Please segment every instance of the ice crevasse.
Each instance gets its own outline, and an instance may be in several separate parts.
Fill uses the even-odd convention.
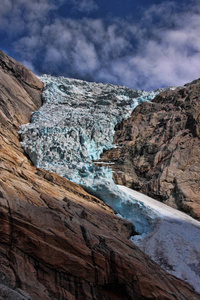
[[[31,119],[31,123],[22,126],[20,133],[23,141],[22,145],[36,167],[42,168],[56,173],[79,184],[88,191],[101,199],[109,205],[119,214],[133,223],[136,231],[141,234],[149,232],[157,216],[158,215],[141,203],[132,199],[119,190],[112,180],[112,173],[109,168],[96,166],[92,161],[99,159],[102,152],[114,146],[112,145],[115,125],[123,119],[128,118],[135,107],[143,101],[150,100],[155,97],[156,92],[148,92],[136,90],[132,90],[122,86],[116,86],[109,84],[99,84],[61,77],[54,77],[46,75],[40,78],[44,82],[43,101],[43,105],[38,111],[33,113]]]
[[[54,172],[81,185],[84,189],[103,200],[107,204],[112,207],[114,211],[122,217],[132,222],[135,230],[139,235],[132,240],[164,268],[173,274],[193,284],[196,288],[200,279],[200,266],[199,262],[200,252],[200,239],[191,245],[191,240],[187,240],[188,247],[186,252],[173,244],[174,240],[170,238],[170,247],[174,248],[174,256],[184,255],[191,256],[192,261],[188,259],[178,267],[178,262],[174,257],[170,260],[169,254],[164,251],[165,246],[156,253],[156,237],[154,233],[159,223],[160,228],[173,220],[174,229],[171,234],[177,229],[178,234],[182,235],[181,226],[182,219],[179,214],[175,219],[180,221],[174,222],[173,213],[166,215],[164,208],[157,209],[155,204],[145,201],[126,190],[115,185],[112,179],[112,171],[106,167],[99,167],[92,162],[99,159],[102,152],[112,147],[115,124],[129,117],[135,107],[143,101],[151,101],[160,91],[147,92],[138,90],[132,90],[123,86],[116,86],[109,84],[94,83],[73,79],[45,75],[39,78],[44,84],[43,97],[43,106],[36,112],[32,112],[31,123],[21,126],[20,133],[22,140],[22,145],[36,167]],[[192,222],[184,219],[184,231],[189,230],[188,235],[200,233],[200,227],[197,221]],[[150,236],[154,236],[151,249],[145,246],[145,242]],[[164,238],[160,233],[158,244]],[[166,236],[165,243],[169,241]]]

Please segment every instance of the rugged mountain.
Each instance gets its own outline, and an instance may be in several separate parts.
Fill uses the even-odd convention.
[[[131,223],[115,216],[112,210],[101,201],[87,193],[79,186],[53,173],[35,168],[24,154],[18,139],[19,126],[28,120],[32,111],[38,108],[41,104],[41,97],[42,83],[26,68],[0,51],[0,72],[1,76],[0,97],[1,113],[0,120],[0,260],[0,299],[10,299],[20,300],[31,299],[35,300],[44,299],[147,299],[200,299],[190,286],[165,272],[147,256],[131,243],[128,239],[133,232]]]
[[[101,161],[109,163],[113,171],[113,177],[115,182],[137,190],[165,203],[188,213],[197,219],[200,219],[200,113],[200,79],[173,91],[162,92],[150,102],[145,102],[138,106],[133,112],[130,118],[118,124],[115,128],[114,142],[118,147],[104,152],[101,157]]]
[[[123,191],[120,187],[115,185],[112,179],[111,169],[104,167],[100,167],[93,160],[98,158],[103,149],[109,149],[112,145],[115,124],[131,115],[133,110],[140,102],[152,100],[160,90],[149,92],[129,89],[123,86],[116,86],[108,84],[102,84],[67,78],[45,75],[40,78],[44,84],[42,95],[43,103],[42,107],[32,114],[30,123],[21,126],[20,130],[21,144],[31,159],[35,166],[56,173],[81,185],[85,189],[108,204],[114,211],[125,219],[131,221],[138,235],[130,240],[171,274],[192,284],[199,293],[200,291],[199,283],[200,277],[199,266],[200,244],[200,223],[173,208],[169,212],[169,207],[154,200],[143,201],[145,197],[138,198],[127,190]]]

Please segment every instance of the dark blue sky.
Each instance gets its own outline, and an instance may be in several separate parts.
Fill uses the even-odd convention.
[[[0,36],[1,50],[28,66],[32,71],[39,75],[45,73],[60,76],[73,77],[93,81],[111,83],[149,90],[164,86],[184,84],[200,76],[200,7],[199,0],[185,1],[131,0],[33,0],[2,0],[0,14]]]

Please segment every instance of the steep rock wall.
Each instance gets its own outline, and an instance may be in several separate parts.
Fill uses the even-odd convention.
[[[114,142],[118,147],[104,152],[101,157],[101,161],[109,162],[114,172],[113,177],[115,182],[140,191],[167,204],[191,214],[195,218],[200,219],[200,113],[200,80],[195,80],[194,82],[176,90],[161,93],[155,97],[153,101],[148,103],[143,103],[136,108],[129,119],[118,124],[115,129],[115,133]]]
[[[190,286],[163,271],[136,247],[127,240],[132,233],[132,227],[130,223],[115,216],[111,209],[99,200],[87,193],[79,186],[53,173],[34,168],[23,152],[20,145],[17,132],[21,124],[28,121],[31,112],[41,105],[40,99],[42,87],[41,82],[27,69],[19,63],[0,52],[0,72],[1,76],[0,99],[0,195],[0,299],[15,299],[19,300],[32,299],[113,299],[200,299],[199,295],[194,292]]]

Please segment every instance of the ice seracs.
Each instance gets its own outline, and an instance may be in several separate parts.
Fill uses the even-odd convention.
[[[132,90],[123,86],[116,86],[108,84],[89,83],[81,80],[69,79],[62,77],[52,77],[47,75],[40,78],[44,82],[43,101],[43,106],[36,112],[32,113],[31,123],[21,127],[20,133],[23,141],[22,145],[35,165],[35,166],[55,172],[79,184],[90,192],[103,200],[124,217],[129,213],[128,219],[133,222],[136,231],[139,233],[149,232],[157,216],[137,201],[134,204],[129,202],[126,195],[119,190],[112,181],[112,173],[110,169],[106,167],[99,167],[94,164],[92,160],[98,160],[102,151],[112,147],[113,138],[115,125],[123,119],[128,118],[135,107],[142,102],[151,100],[158,92],[148,92],[137,90]]]
[[[40,78],[44,82],[43,105],[37,112],[32,113],[31,123],[22,126],[20,132],[23,147],[33,162],[35,166],[55,172],[83,186],[86,190],[95,195],[111,206],[116,213],[132,222],[135,230],[139,235],[131,239],[137,245],[170,272],[192,284],[197,288],[197,282],[200,277],[198,264],[200,252],[200,244],[196,239],[189,238],[200,233],[199,226],[175,218],[171,215],[163,217],[163,208],[159,209],[141,198],[115,185],[112,179],[112,173],[109,168],[96,166],[92,161],[98,159],[103,151],[112,147],[113,138],[115,125],[123,119],[128,118],[135,107],[143,101],[149,101],[161,91],[149,92],[128,89],[127,87],[93,83],[61,77],[56,78],[47,75]],[[175,258],[179,256],[183,258],[184,263]],[[188,234],[184,238],[184,228]],[[182,245],[189,245],[190,244],[186,250]],[[190,227],[184,227],[185,224],[190,224]],[[179,239],[179,247],[175,240]],[[165,229],[168,234],[166,238]]]

